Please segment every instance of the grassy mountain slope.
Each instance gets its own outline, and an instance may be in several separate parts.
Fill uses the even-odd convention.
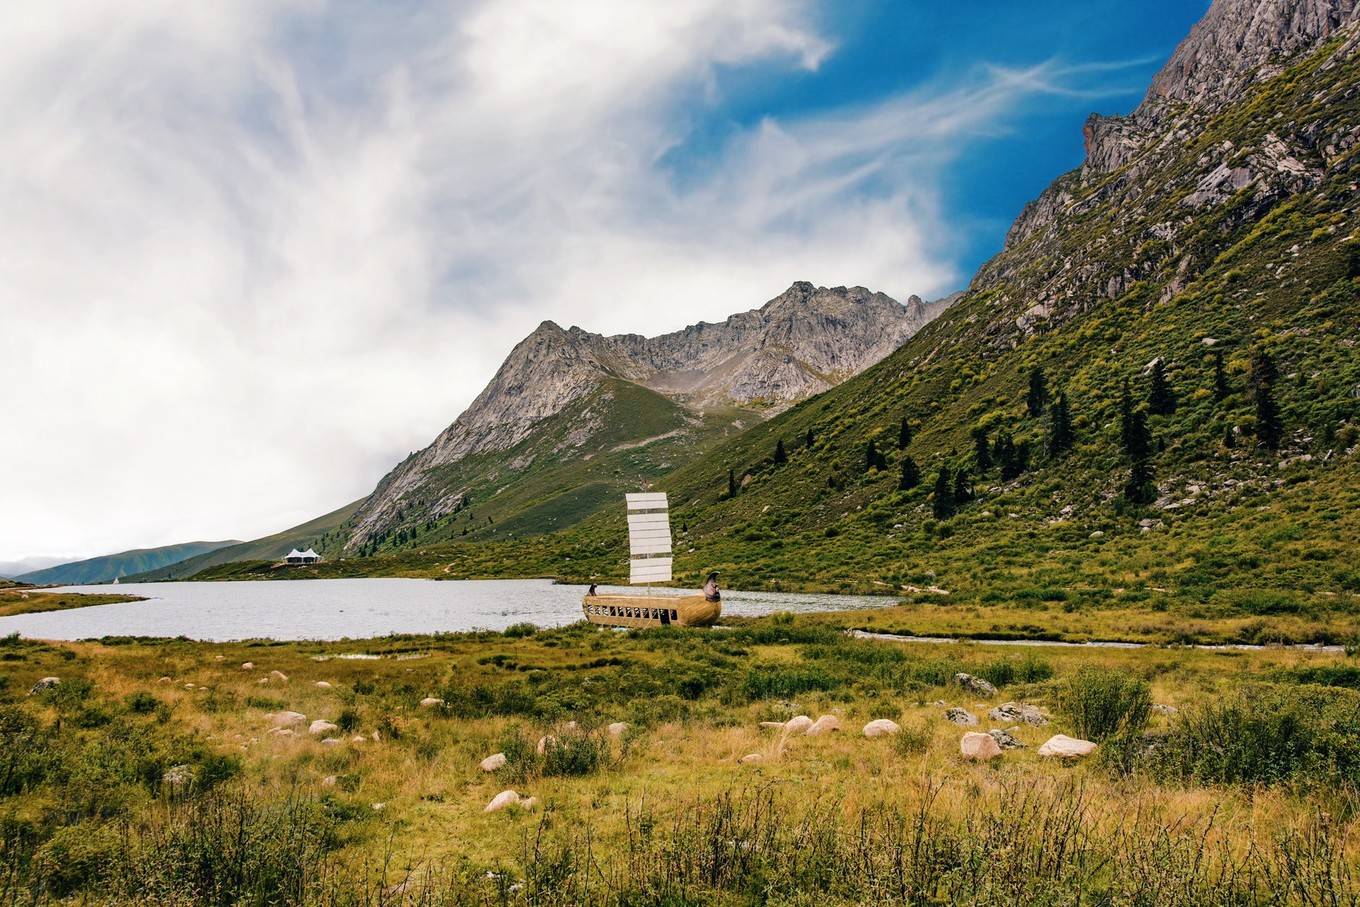
[[[315,519],[270,536],[251,541],[237,543],[166,566],[125,577],[130,581],[146,582],[187,578],[209,567],[237,561],[276,561],[294,547],[320,547],[325,539],[350,517],[360,502],[356,501]]]
[[[146,549],[136,549],[54,566],[24,574],[15,578],[22,582],[34,584],[85,584],[102,583],[170,565],[237,544],[234,540],[222,541],[199,541]]]
[[[984,631],[1022,633],[1097,610],[1157,624],[1165,633],[1217,615],[1241,618],[1236,638],[1255,638],[1284,615],[1300,618],[1295,636],[1354,637],[1360,608],[1360,469],[1356,451],[1360,432],[1360,219],[1355,204],[1360,176],[1360,54],[1349,30],[1222,106],[1166,112],[1139,154],[1109,170],[1087,167],[1064,176],[1021,219],[1005,251],[983,269],[964,299],[881,363],[861,375],[715,447],[657,483],[670,494],[677,533],[677,583],[693,583],[710,567],[722,569],[731,586],[899,592],[916,601],[943,603]],[[609,509],[569,533],[508,543],[437,546],[349,569],[407,574],[621,576],[626,573],[623,519]],[[1137,506],[1122,500],[1129,467],[1120,442],[1119,391],[1126,380],[1145,413],[1151,361],[1164,362],[1179,404],[1171,415],[1150,415],[1157,501]],[[948,520],[932,516],[932,485],[940,467],[972,467],[972,431],[1008,432],[1034,449],[1029,471],[1004,482],[994,470],[970,476],[977,497]],[[1027,414],[1027,378],[1037,365],[1070,402],[1077,443],[1059,458],[1044,454],[1048,417]],[[1250,359],[1264,350],[1281,374],[1273,388],[1286,430],[1279,451],[1258,446],[1248,372]],[[901,457],[911,455],[924,474],[920,487],[898,491]],[[1214,354],[1223,353],[1229,394],[1215,399]],[[904,452],[896,448],[901,418],[908,417],[916,435]],[[888,460],[883,469],[865,469],[871,439]],[[790,453],[787,464],[775,465],[771,451],[781,439]],[[1218,179],[1223,170],[1246,173],[1246,186]],[[726,494],[729,467],[743,483],[737,496]],[[910,614],[896,613],[900,629],[912,629]]]

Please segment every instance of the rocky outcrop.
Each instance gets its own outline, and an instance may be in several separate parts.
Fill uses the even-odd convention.
[[[771,416],[862,371],[888,355],[951,304],[959,294],[930,303],[912,295],[905,304],[862,287],[819,288],[800,281],[758,309],[734,315],[719,324],[700,323],[652,338],[635,335],[606,336],[546,321],[516,346],[474,402],[424,450],[414,453],[383,478],[352,519],[346,548],[353,549],[400,522],[404,508],[415,498],[424,499],[425,517],[439,518],[460,505],[460,490],[442,488],[431,494],[421,493],[430,474],[475,455],[509,450],[529,438],[540,424],[598,389],[606,379],[626,380],[661,394],[696,412],[717,406],[739,405]],[[567,447],[582,445],[592,432],[586,429],[562,442]]]

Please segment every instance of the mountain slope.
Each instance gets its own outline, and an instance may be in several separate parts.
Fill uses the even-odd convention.
[[[15,578],[20,581],[33,584],[55,584],[66,585],[102,583],[170,565],[237,544],[234,540],[211,542],[192,542],[147,549],[137,549],[58,565],[27,573]]]
[[[273,535],[250,541],[236,543],[168,565],[125,577],[130,581],[145,582],[187,578],[207,568],[236,561],[278,561],[292,548],[321,548],[354,513],[360,502],[356,501],[327,514]]]
[[[348,524],[342,551],[367,553],[466,530],[483,538],[501,517],[525,531],[569,524],[590,512],[608,494],[664,472],[676,463],[671,450],[679,445],[689,457],[710,440],[778,412],[857,373],[888,354],[950,304],[951,299],[928,304],[913,296],[905,305],[861,287],[824,289],[798,282],[759,309],[734,315],[720,324],[700,324],[653,338],[631,335],[605,336],[546,322],[516,346],[483,392],[430,446],[408,458],[383,479]],[[556,488],[590,487],[566,509],[548,503],[546,523],[537,514]],[[470,522],[469,508],[509,489],[514,492],[480,511],[481,522]],[[649,452],[610,458],[602,454],[644,448]],[[546,484],[536,483],[528,478],[530,467]]]

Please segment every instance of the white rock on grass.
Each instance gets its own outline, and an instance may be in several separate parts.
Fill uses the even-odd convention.
[[[963,735],[960,742],[960,753],[963,758],[975,761],[986,761],[999,757],[1002,753],[1000,745],[989,733],[969,732]]]
[[[979,696],[988,697],[995,695],[997,691],[995,686],[985,679],[965,673],[959,672],[954,675],[953,682],[967,691]]]
[[[1042,711],[1033,705],[1013,702],[1007,702],[990,710],[988,714],[992,720],[1013,724],[1018,723],[1023,723],[1035,726],[1047,725],[1048,721]]]
[[[834,715],[827,714],[819,716],[807,731],[807,736],[819,736],[841,730],[841,724],[838,718]]]
[[[507,758],[504,753],[496,753],[482,760],[479,764],[480,770],[484,772],[493,772],[504,766],[507,762]]]
[[[526,801],[519,793],[513,790],[505,790],[495,796],[484,809],[484,813],[497,812],[512,806],[523,806]],[[536,802],[536,797],[527,799]]]
[[[298,727],[306,722],[306,716],[300,712],[286,710],[275,713],[266,716],[276,728],[287,728]]]
[[[326,746],[336,746],[341,745],[344,741],[339,738],[331,737],[320,740],[320,744]]]
[[[29,695],[33,695],[59,686],[61,682],[59,678],[54,676],[48,676],[41,679],[30,688]]]
[[[738,761],[741,764],[748,765],[757,764],[764,761],[764,756],[760,753],[749,753],[739,758]]]
[[[952,723],[963,726],[975,726],[979,724],[979,719],[970,712],[963,708],[959,707],[952,707],[945,710],[945,718]]]
[[[552,735],[544,735],[537,740],[536,750],[539,755],[544,755],[549,747],[555,747],[558,742],[557,738]]]
[[[1065,759],[1085,757],[1096,751],[1098,745],[1093,742],[1059,734],[1053,736],[1038,748],[1037,752],[1040,757],[1053,757]]]
[[[284,673],[278,670],[271,670],[268,675],[271,679],[286,683],[290,679]]]
[[[628,724],[622,721],[610,723],[607,727],[607,731],[610,736],[618,737],[625,733],[628,729]]]
[[[324,734],[332,733],[339,730],[338,726],[332,722],[322,719],[315,719],[310,725],[308,730],[311,735],[318,736]]]
[[[333,688],[329,682],[325,681],[317,681],[315,684],[316,687],[323,690],[329,690]]]
[[[1175,707],[1167,704],[1154,703],[1150,708],[1153,713],[1169,716],[1177,714],[1179,710]]]
[[[250,671],[254,670],[255,666],[252,662],[245,662],[241,665],[241,669],[245,671]]]
[[[220,654],[214,656],[214,661],[218,662],[225,661],[225,656]]]
[[[421,700],[419,704],[421,708],[433,708],[441,706],[445,704],[443,699],[434,697],[426,697]]]
[[[333,775],[322,777],[320,783],[322,787],[335,787],[338,782],[337,776]]]
[[[1025,744],[1020,741],[1013,735],[1012,731],[1019,728],[1010,728],[1006,729],[994,729],[987,731],[996,741],[1000,747],[1004,750],[1024,748]]]
[[[163,676],[158,679],[157,684],[168,684],[173,683],[173,679],[168,676]]]
[[[760,727],[766,729],[784,729],[786,724],[784,721],[761,721],[759,724]]]
[[[813,720],[807,715],[800,715],[792,718],[787,721],[784,726],[785,733],[791,735],[805,734],[814,724]]]
[[[895,722],[889,719],[875,719],[865,725],[862,732],[866,738],[878,738],[876,737],[895,735],[901,731],[900,726]]]

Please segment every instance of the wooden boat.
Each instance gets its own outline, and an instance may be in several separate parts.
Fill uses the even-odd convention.
[[[721,602],[707,600],[703,594],[682,596],[597,594],[583,597],[583,611],[587,620],[600,625],[635,628],[670,626],[709,626],[717,622],[721,612]],[[670,581],[672,577],[672,542],[669,523],[667,496],[663,493],[626,494],[630,550],[630,585]]]

